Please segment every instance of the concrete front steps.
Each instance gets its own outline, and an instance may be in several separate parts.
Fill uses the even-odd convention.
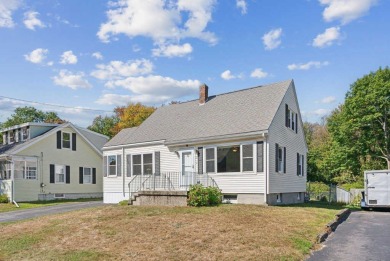
[[[129,205],[142,206],[187,206],[187,191],[177,190],[145,190],[134,193],[129,201]]]

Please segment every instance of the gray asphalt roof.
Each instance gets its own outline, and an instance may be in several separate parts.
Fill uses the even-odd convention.
[[[16,143],[5,145],[0,145],[0,155],[5,154],[11,154],[38,139],[44,135],[48,134],[48,132],[55,132],[60,129],[64,126],[68,124],[66,123],[63,124],[58,126],[38,136],[28,140],[20,143]],[[103,145],[107,142],[108,138],[108,137],[105,136],[74,125],[71,126],[73,126],[87,139],[99,150],[102,151]]]
[[[165,106],[159,108],[146,120],[137,128],[127,129],[122,131],[103,147],[144,142],[162,140],[169,142],[182,141],[180,140],[214,137],[225,135],[245,133],[266,130],[268,129],[281,102],[292,80],[276,83],[213,96],[209,96],[208,101],[203,105],[199,105],[198,100]]]

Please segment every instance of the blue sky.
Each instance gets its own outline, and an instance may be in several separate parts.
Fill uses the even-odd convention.
[[[363,75],[389,65],[390,55],[390,35],[388,26],[390,22],[390,1],[384,0],[214,0],[122,0],[118,1],[88,0],[0,0],[0,122],[6,120],[17,106],[34,106],[43,110],[56,111],[63,118],[84,127],[89,126],[96,115],[109,115],[114,107],[132,102],[137,102],[157,106],[173,100],[183,101],[197,98],[199,85],[206,82],[212,95],[294,78],[303,119],[309,121],[318,121],[343,101],[351,83]]]

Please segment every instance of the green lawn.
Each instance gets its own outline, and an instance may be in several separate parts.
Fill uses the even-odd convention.
[[[324,231],[325,225],[330,222],[342,207],[338,205],[314,204],[309,203],[299,205],[278,207],[247,205],[223,205],[216,207],[147,207],[111,205],[42,217],[31,220],[5,224],[0,224],[1,231],[0,236],[0,260],[133,260],[282,260],[303,260],[315,245],[317,235]]]
[[[44,201],[24,202],[18,203],[19,207],[19,208],[15,205],[11,203],[1,203],[0,206],[0,213],[5,212],[22,210],[23,209],[37,208],[40,207],[56,205],[65,203],[82,202],[99,200],[103,200],[101,198],[99,199],[92,198],[88,199],[72,199],[74,200],[68,199],[61,199],[48,201]]]

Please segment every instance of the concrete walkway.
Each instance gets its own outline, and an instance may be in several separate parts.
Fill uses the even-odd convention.
[[[104,205],[102,201],[91,201],[89,202],[62,203],[58,205],[42,207],[22,210],[18,210],[2,213],[0,213],[0,222],[9,222],[23,220],[42,216],[60,213],[87,208],[100,206]]]
[[[364,211],[359,211],[355,212],[352,212],[348,219],[339,226],[334,233],[333,232],[324,243],[324,248],[313,253],[308,260],[319,261],[340,260],[345,261],[368,260],[390,260],[390,212]]]

